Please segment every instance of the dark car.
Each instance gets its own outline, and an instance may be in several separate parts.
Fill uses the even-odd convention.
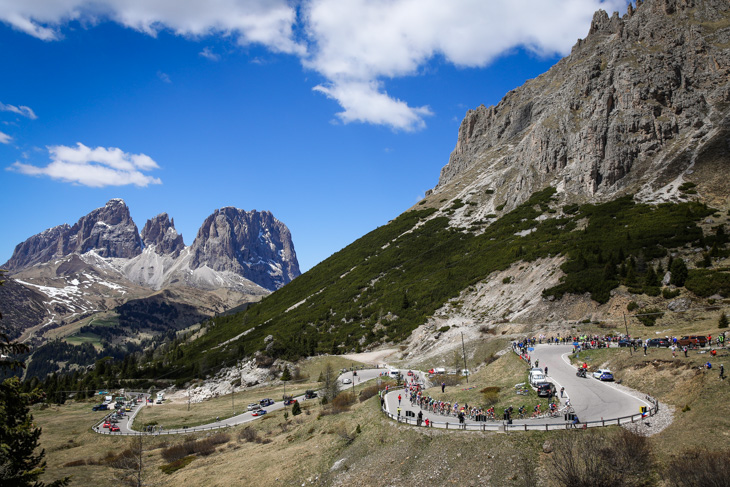
[[[671,344],[669,340],[665,338],[653,338],[655,339],[650,339],[648,342],[648,347],[657,347],[655,348],[663,347],[668,348]]]
[[[264,399],[261,399],[259,403],[261,407],[264,407],[275,404],[274,403],[274,401],[272,399],[268,398]]]
[[[99,404],[101,405],[96,405],[92,407],[92,410],[95,411],[103,410],[107,410],[108,408],[106,404]]]
[[[311,390],[307,390],[305,393],[305,399],[310,399],[318,397],[316,391]]]
[[[556,386],[552,383],[547,382],[537,383],[537,395],[540,397],[553,397],[556,393]]]

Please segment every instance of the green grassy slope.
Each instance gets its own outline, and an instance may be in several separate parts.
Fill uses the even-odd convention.
[[[295,358],[320,353],[341,353],[358,350],[367,345],[403,340],[448,300],[495,271],[504,269],[515,263],[560,254],[567,255],[562,284],[543,293],[559,298],[566,293],[590,293],[597,302],[607,302],[610,289],[624,283],[634,291],[655,294],[659,291],[655,268],[646,264],[686,244],[724,247],[727,240],[723,232],[705,236],[696,222],[714,212],[702,203],[688,203],[653,205],[635,204],[630,196],[603,204],[561,207],[553,188],[548,188],[535,194],[525,203],[490,224],[482,222],[463,229],[450,228],[447,216],[432,209],[408,211],[386,225],[371,232],[321,263],[283,288],[243,312],[210,320],[199,337],[165,360],[168,376],[182,378],[199,375],[208,369],[260,351],[271,357]]]

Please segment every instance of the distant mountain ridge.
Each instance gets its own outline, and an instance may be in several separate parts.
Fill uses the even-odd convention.
[[[54,227],[38,234],[17,245],[11,258],[4,264],[4,268],[14,274],[32,267],[76,254],[81,255],[93,253],[93,259],[101,258],[120,271],[124,277],[139,285],[157,290],[175,283],[208,289],[228,287],[250,290],[259,287],[267,291],[276,290],[301,274],[289,229],[268,211],[246,211],[232,207],[216,210],[203,223],[193,244],[188,248],[184,245],[183,236],[175,230],[173,220],[163,213],[147,221],[140,234],[124,201],[120,199],[112,199],[103,207],[93,210],[72,226],[65,224]]]
[[[4,313],[3,326],[17,336],[30,329],[31,333],[43,335],[46,330],[103,312],[116,309],[131,300],[141,303],[148,299],[167,301],[171,309],[197,309],[189,316],[210,316],[269,294],[299,276],[300,272],[290,232],[286,226],[267,211],[246,211],[231,207],[215,210],[203,223],[192,245],[187,248],[168,214],[163,213],[148,220],[140,233],[122,199],[113,199],[81,218],[73,225],[59,225],[32,236],[16,246],[12,256],[2,267],[8,271],[8,283],[0,291],[0,311]],[[143,314],[137,313],[139,323],[151,325],[159,322],[159,317],[141,318]],[[174,294],[164,291],[175,288]]]

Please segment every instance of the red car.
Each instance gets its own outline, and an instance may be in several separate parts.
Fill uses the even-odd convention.
[[[252,416],[261,416],[268,413],[267,412],[265,409],[258,409],[260,410],[255,410],[252,414]]]
[[[111,427],[111,423],[109,421],[105,421],[103,424],[103,428],[109,428]]]
[[[120,432],[120,428],[116,425],[111,425],[110,430],[112,432]]]

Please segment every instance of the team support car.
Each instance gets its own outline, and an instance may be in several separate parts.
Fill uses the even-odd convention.
[[[549,382],[543,382],[537,384],[536,389],[537,387],[537,395],[540,397],[552,397],[556,395],[556,388],[554,384]]]
[[[257,409],[259,410],[255,410],[252,414],[252,416],[256,416],[254,417],[261,416],[267,414],[267,411],[264,409]]]
[[[654,339],[650,339],[647,344],[648,347],[657,347],[655,348],[663,347],[668,348],[671,344],[668,338],[655,338]]]
[[[261,406],[257,403],[252,403],[247,406],[247,410],[249,411],[253,411],[261,409]]]
[[[599,380],[604,381],[610,381],[614,380],[614,378],[612,372],[608,369],[599,369],[596,371],[592,373],[593,377]]]
[[[259,403],[261,407],[264,407],[275,404],[273,400],[269,398],[266,398],[261,400],[260,399]]]
[[[119,426],[115,425],[111,425],[110,430],[112,432],[120,432],[120,430]]]
[[[106,404],[100,404],[92,407],[92,411],[107,410],[108,410],[108,408]]]
[[[352,382],[353,381],[349,378],[344,378],[342,381],[343,384],[351,384]]]
[[[108,421],[106,421],[104,422],[102,427],[105,428],[109,428],[111,427],[111,423]]]

